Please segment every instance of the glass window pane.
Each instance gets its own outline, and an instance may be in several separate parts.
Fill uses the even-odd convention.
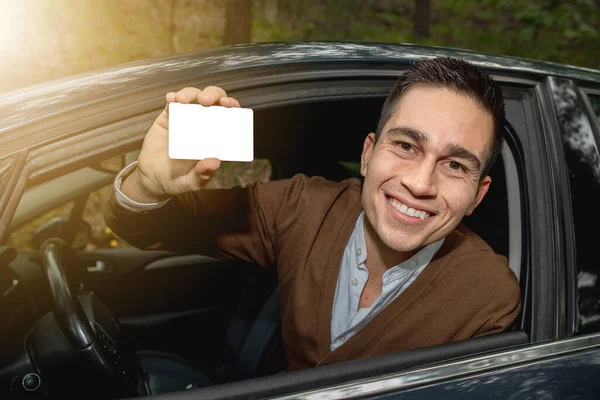
[[[553,90],[560,124],[561,128],[569,175],[576,246],[577,270],[578,268],[577,283],[579,312],[578,331],[582,333],[600,330],[600,265],[597,261],[598,236],[594,234],[600,224],[600,209],[597,205],[600,200],[600,157],[597,145],[588,119],[581,108],[577,94],[571,85],[564,81],[558,81]],[[598,105],[598,98],[594,102]]]
[[[572,190],[572,197],[577,197],[577,203],[573,202],[577,245],[579,304],[580,318],[579,325],[583,332],[600,330],[600,268],[594,258],[596,254],[594,250],[597,245],[597,236],[592,229],[600,222],[600,211],[597,206],[600,196],[597,172],[599,167],[597,154],[596,157],[584,159],[579,164],[587,166],[588,171],[576,171],[584,168],[573,168],[578,177],[572,181],[577,180],[576,190]],[[597,118],[600,123],[600,96],[590,96],[589,98]],[[595,172],[594,179],[589,175],[591,171]]]

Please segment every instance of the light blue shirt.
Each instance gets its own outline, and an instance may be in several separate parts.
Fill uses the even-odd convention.
[[[361,294],[369,276],[365,263],[367,255],[364,233],[364,210],[358,218],[353,232],[345,248],[337,283],[332,312],[330,351],[334,350],[345,342],[368,323],[383,309],[387,306],[415,280],[430,262],[443,243],[443,239],[426,246],[408,260],[387,270],[383,275],[382,281],[382,294],[367,308],[358,309]]]

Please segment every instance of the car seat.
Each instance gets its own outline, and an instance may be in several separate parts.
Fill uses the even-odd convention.
[[[177,391],[273,374],[285,369],[287,365],[283,349],[280,318],[279,288],[274,277],[258,274],[244,288],[227,327],[227,348],[223,364],[214,371],[206,371],[196,366],[190,361],[174,355],[157,351],[143,351],[137,353],[141,368],[145,373],[149,390],[152,395]]]

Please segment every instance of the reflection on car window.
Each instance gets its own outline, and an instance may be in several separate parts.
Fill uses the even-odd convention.
[[[87,246],[87,250],[106,248],[120,248],[133,247],[114,233],[106,224],[104,219],[103,208],[109,191],[113,184],[111,183],[103,187],[90,193],[83,212],[83,219],[90,227],[91,233],[91,237]]]
[[[45,213],[35,218],[11,232],[7,242],[7,246],[13,247],[20,251],[27,250],[35,250],[32,244],[33,235],[35,231],[56,218],[65,217],[69,216],[73,207],[73,202],[68,202]]]
[[[568,166],[576,244],[576,251],[578,275],[577,279],[579,310],[578,332],[587,332],[600,329],[600,268],[597,259],[598,238],[595,233],[600,223],[600,209],[597,205],[600,200],[600,158],[597,145],[592,132],[590,124],[582,109],[576,92],[571,84],[564,80],[555,80],[556,84],[552,85],[553,95],[556,104]]]
[[[21,251],[28,250],[36,250],[40,235],[34,233],[43,228],[51,235],[61,235],[60,219],[63,219],[63,225],[69,221],[82,221],[89,235],[79,248],[89,250],[102,248],[131,247],[128,243],[112,232],[104,222],[103,207],[116,174],[124,164],[120,157],[114,157],[99,164],[77,170],[34,187],[29,188],[22,197],[11,223],[11,231],[7,244]],[[227,188],[238,185],[243,186],[255,182],[265,182],[271,180],[271,163],[265,159],[257,159],[252,162],[223,162],[217,173],[210,183],[209,188]],[[76,235],[73,240],[81,239],[81,235]],[[77,229],[78,234],[83,229]]]
[[[124,163],[125,157],[126,156],[118,156],[103,160],[99,163],[100,170],[101,169],[102,169],[108,172],[118,173],[121,169],[125,167]]]
[[[8,178],[9,172],[12,169],[10,168],[13,164],[13,161],[15,161],[11,158],[6,158],[2,160],[0,160],[0,186],[1,188],[7,178]]]
[[[595,113],[600,123],[600,96],[590,96],[589,98]]]
[[[258,158],[251,162],[222,162],[222,163],[216,174],[206,187],[211,189],[226,188],[230,188],[236,186],[245,186],[251,183],[258,182],[266,182],[271,180],[272,173],[272,169],[270,161],[266,159],[260,159]]]

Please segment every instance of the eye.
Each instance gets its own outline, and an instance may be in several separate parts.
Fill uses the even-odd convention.
[[[450,169],[457,171],[461,171],[465,172],[468,170],[463,165],[455,161],[447,161],[446,164]]]
[[[414,151],[414,147],[409,143],[400,141],[394,143],[401,148],[403,150],[408,152],[412,152]]]

